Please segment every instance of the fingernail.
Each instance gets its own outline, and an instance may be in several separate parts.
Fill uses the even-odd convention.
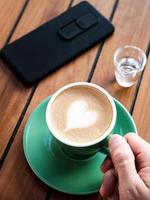
[[[136,135],[136,133],[134,132],[129,132],[126,134]]]
[[[109,143],[110,150],[115,148],[117,146],[122,142],[122,139],[125,139],[121,136],[116,134],[114,135],[110,138]]]
[[[99,191],[101,195],[102,197],[103,195],[103,187],[104,189],[103,182],[102,184]]]

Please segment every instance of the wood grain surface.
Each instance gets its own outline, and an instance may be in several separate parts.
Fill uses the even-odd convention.
[[[35,183],[37,180],[28,167],[23,154],[22,146],[22,142],[23,130],[26,122],[31,112],[38,103],[44,98],[56,91],[60,87],[68,83],[78,81],[86,81],[89,74],[97,52],[98,46],[96,46],[85,53],[62,68],[46,78],[40,82],[38,86],[32,99],[31,103],[15,139],[12,145],[1,170],[0,177],[0,195],[3,190],[3,195],[8,195],[10,190],[14,192],[13,199],[19,199],[22,193],[22,199],[30,198],[31,190],[34,194],[37,192],[41,198],[43,197],[45,190],[44,184]],[[99,0],[95,1],[89,1],[96,5],[97,9],[101,11],[108,17],[110,16],[115,1],[111,0],[107,6],[103,6],[104,4],[104,0]],[[22,24],[26,24],[26,20],[30,20],[25,16],[30,16],[27,12],[31,13],[30,4],[29,4],[19,24],[21,28],[18,27],[19,30],[16,31],[20,37],[20,31],[24,28]],[[20,99],[22,96],[22,104],[26,102],[26,98],[30,93],[31,89],[27,89],[22,86],[22,89],[19,90],[17,99]],[[18,181],[21,174],[24,174],[24,182],[20,186],[19,193],[14,193],[17,189],[18,185]],[[36,7],[37,5],[35,0],[35,6],[32,2],[33,9],[32,7],[32,14],[35,14]],[[14,118],[16,119],[16,117],[21,112],[17,111]],[[12,90],[16,93],[16,89],[18,92],[17,86]],[[24,188],[24,184],[29,184],[28,188]],[[17,101],[14,102],[12,98],[11,100],[12,104],[19,102]],[[21,109],[21,101],[19,104],[19,109]],[[60,9],[61,11],[64,7],[63,8],[61,4]],[[12,177],[11,175],[12,171],[14,172]],[[74,5],[78,2],[74,1]],[[3,199],[5,196],[0,197]],[[43,8],[43,14],[45,11]],[[11,176],[10,185],[9,182]],[[18,160],[18,163],[15,161]]]
[[[96,56],[100,46],[97,45],[86,52],[43,80],[38,84],[27,88],[18,80],[4,62],[0,59],[0,156],[1,160],[0,179],[0,200],[39,200],[43,199],[48,200],[101,200],[99,194],[84,196],[74,196],[58,192],[48,187],[37,178],[30,169],[23,153],[22,140],[24,127],[28,118],[33,110],[43,99],[52,94],[61,87],[71,82],[82,81],[87,81],[90,74],[92,75],[93,63],[96,63]],[[146,51],[150,36],[150,28],[149,24],[150,14],[150,0],[120,0],[113,17],[113,23],[115,26],[115,33],[104,44],[98,60],[92,81],[103,87],[119,100],[130,110],[135,93],[138,89],[136,85],[128,89],[121,88],[117,84],[114,77],[114,72],[112,59],[114,51],[119,47],[128,44],[136,45],[142,48]],[[82,1],[80,0],[65,0],[61,1],[53,0],[30,0],[9,42],[13,41],[66,10],[72,1],[72,6]],[[137,124],[138,129],[141,135],[150,142],[149,130],[150,112],[149,106],[150,98],[149,90],[150,78],[150,72],[149,68],[150,62],[149,58],[138,93],[133,112],[133,116]],[[22,0],[9,0],[7,1],[1,0],[0,5],[2,12],[0,16],[5,16],[0,22],[0,28],[4,27],[0,41],[0,48],[4,44],[17,18],[18,14],[25,2]],[[96,8],[108,18],[111,16],[116,0],[89,0]],[[11,13],[12,8],[14,9]]]
[[[139,135],[143,137],[145,139],[150,143],[150,55],[147,64],[147,66],[144,72],[142,80],[137,97],[135,105],[133,112],[133,117],[137,125]]]
[[[144,0],[142,4],[140,0],[128,0],[128,2],[125,0],[120,0],[113,20],[113,24],[115,25],[115,32],[111,38],[105,43],[101,56],[99,58],[94,75],[91,81],[102,86],[108,91],[116,98],[123,103],[128,110],[130,109],[136,88],[136,85],[128,89],[123,88],[118,85],[115,80],[114,71],[113,59],[113,55],[115,51],[118,47],[123,46],[127,44],[139,46],[141,48],[145,51],[148,45],[149,40],[150,36],[150,28],[149,24],[150,14],[149,10],[150,6],[150,0]]]
[[[8,36],[14,25],[20,13],[20,12],[26,1],[27,0],[6,0],[1,0],[0,3],[0,49],[1,49],[6,41]]]
[[[6,0],[1,0],[0,3],[0,11],[1,9],[0,16],[0,48],[2,48],[4,46],[8,39],[11,33],[17,24],[17,22],[20,18],[21,17],[21,13],[27,2],[28,1],[22,0],[18,1],[16,0],[12,0],[4,1]],[[0,134],[1,132],[0,139],[0,156],[1,158],[1,153],[3,148],[3,144],[5,146],[7,142],[6,137],[7,139],[6,129],[9,133],[9,128],[12,128],[7,126],[7,122],[11,121],[12,123],[12,117],[11,119],[10,117],[8,121],[8,115],[7,116],[8,110],[9,110],[9,112],[13,111],[8,108],[9,103],[10,103],[8,98],[7,97],[7,85],[9,85],[9,75],[10,73],[4,65],[1,59],[0,61],[0,112]],[[10,90],[11,92],[13,91],[12,89],[10,84]]]
[[[15,25],[17,25],[17,20],[19,20],[22,10],[26,3],[26,0],[22,0],[18,1],[16,0],[12,0],[4,1],[6,0],[1,0],[0,3],[0,48],[2,48],[4,46],[7,41],[7,40]],[[6,116],[6,120],[4,120],[5,110],[7,114],[7,109],[10,109],[6,106],[9,104],[9,99],[7,99],[6,90],[6,83],[7,81],[9,85],[9,77],[7,73],[7,68],[3,67],[3,64],[1,60],[0,61],[0,112],[0,131],[1,135],[0,142],[0,157],[1,155],[1,151],[3,147],[2,142],[5,146],[6,145],[6,141],[5,138],[7,137],[5,132],[10,130],[4,129],[4,126],[1,125],[5,123],[7,129],[6,121],[8,121],[8,116]]]

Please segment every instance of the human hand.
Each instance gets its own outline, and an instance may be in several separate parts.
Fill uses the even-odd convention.
[[[117,135],[113,135],[109,141],[109,146],[110,150],[111,158],[107,158],[102,164],[101,168],[104,174],[104,180],[102,185],[100,189],[100,193],[102,197],[106,197],[109,200],[150,200],[150,144],[145,141],[140,137],[135,134],[129,134],[124,137]]]

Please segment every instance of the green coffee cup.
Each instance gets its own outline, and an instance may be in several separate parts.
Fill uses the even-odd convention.
[[[75,82],[77,83],[72,83],[65,86],[60,89],[53,95],[52,96],[48,103],[46,111],[46,122],[50,132],[52,134],[54,143],[61,146],[64,153],[71,157],[75,159],[85,159],[90,157],[97,153],[99,151],[106,153],[109,153],[108,146],[108,141],[115,126],[117,112],[116,111],[116,107],[113,99],[109,93],[104,89],[96,84],[84,82]],[[83,142],[73,142],[68,140],[60,135],[57,130],[56,130],[50,117],[50,115],[54,101],[57,99],[60,94],[67,90],[71,88],[75,88],[78,87],[83,87],[93,89],[99,94],[104,96],[107,100],[109,103],[111,107],[111,120],[107,128],[103,133],[102,135],[95,139],[87,142],[81,143]],[[85,129],[85,135],[86,133],[86,127]]]

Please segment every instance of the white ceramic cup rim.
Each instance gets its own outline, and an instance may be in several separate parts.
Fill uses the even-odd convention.
[[[67,145],[75,147],[85,147],[93,145],[98,143],[105,139],[111,132],[113,129],[115,125],[116,119],[116,107],[113,99],[109,93],[106,90],[99,86],[95,84],[86,82],[76,82],[74,83],[73,83],[66,85],[58,90],[58,91],[54,93],[48,103],[46,110],[46,119],[47,125],[52,135],[61,142]],[[112,107],[112,120],[109,126],[103,135],[96,139],[91,141],[92,142],[82,143],[78,143],[69,141],[64,138],[58,134],[57,133],[57,132],[54,128],[51,122],[49,113],[50,113],[51,106],[53,103],[56,97],[65,90],[69,88],[70,88],[75,86],[85,86],[90,87],[96,89],[105,95],[109,101]]]

